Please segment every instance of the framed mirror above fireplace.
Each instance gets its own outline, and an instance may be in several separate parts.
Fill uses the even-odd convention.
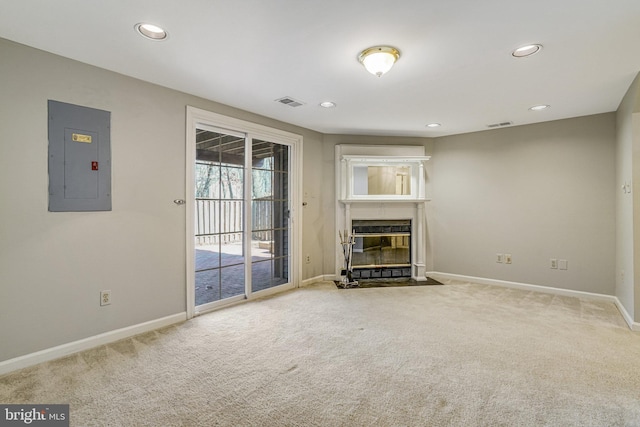
[[[341,160],[341,187],[340,200],[345,201],[416,201],[425,199],[424,176],[424,163],[431,157],[427,156],[363,156],[343,155]]]

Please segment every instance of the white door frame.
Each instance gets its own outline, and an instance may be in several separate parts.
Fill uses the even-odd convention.
[[[196,315],[195,308],[195,269],[194,240],[195,226],[194,221],[195,189],[196,131],[197,125],[227,129],[231,132],[238,132],[246,134],[249,139],[261,139],[287,145],[291,147],[290,166],[290,193],[291,197],[290,214],[291,236],[289,286],[277,287],[256,293],[257,297],[294,287],[299,287],[301,279],[302,244],[302,212],[301,208],[302,194],[302,149],[303,137],[299,135],[262,125],[222,115],[193,107],[187,105],[186,114],[186,193],[186,286],[187,318],[192,318]],[[231,301],[225,302],[220,305],[226,305],[238,302],[232,297]],[[252,299],[253,293],[248,291],[246,299]],[[244,231],[250,235],[250,228]],[[251,174],[250,170],[244,172]]]

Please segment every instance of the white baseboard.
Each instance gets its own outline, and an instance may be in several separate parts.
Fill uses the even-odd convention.
[[[482,284],[499,286],[509,288],[533,291],[557,295],[590,299],[614,303],[620,312],[625,321],[631,330],[636,331],[640,331],[640,323],[634,321],[621,302],[616,296],[579,291],[538,285],[484,278],[446,273],[436,272],[427,272],[425,276],[437,279],[445,279],[465,281]]]
[[[318,276],[311,278],[302,280],[299,287],[304,287],[309,286],[313,284],[328,280],[329,280],[327,275],[318,275]]]
[[[541,292],[564,296],[568,296],[575,297],[593,299],[604,301],[613,302],[617,299],[615,296],[586,292],[565,289],[531,284],[492,279],[478,277],[436,272],[429,272],[425,274],[437,280],[439,278],[463,281],[467,281],[480,284],[492,285],[510,288]]]
[[[634,322],[631,316],[626,309],[619,299],[616,296],[616,300],[615,303],[618,309],[631,330],[635,331],[640,332],[640,323],[636,322]]]
[[[188,320],[185,312],[173,315],[104,333],[69,343],[36,352],[0,362],[0,375],[16,370],[24,368],[70,355],[74,353],[110,343],[136,335]]]

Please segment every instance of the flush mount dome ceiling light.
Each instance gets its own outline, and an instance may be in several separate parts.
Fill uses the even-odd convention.
[[[531,44],[523,46],[522,46],[516,49],[512,52],[512,56],[517,58],[526,57],[533,55],[537,53],[542,49],[542,45],[538,44]]]
[[[375,46],[364,50],[358,55],[358,61],[363,64],[367,71],[379,77],[389,71],[400,56],[400,52],[395,48],[388,46]]]
[[[168,36],[168,33],[162,28],[153,24],[145,23],[139,23],[135,25],[136,31],[145,38],[157,41],[165,40]]]

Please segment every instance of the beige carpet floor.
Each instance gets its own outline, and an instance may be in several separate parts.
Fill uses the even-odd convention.
[[[207,314],[186,322],[0,377],[0,403],[70,403],[72,426],[595,426],[640,426],[640,334],[629,331],[614,304],[468,283],[445,282],[445,286],[424,286],[340,290],[330,281]]]

